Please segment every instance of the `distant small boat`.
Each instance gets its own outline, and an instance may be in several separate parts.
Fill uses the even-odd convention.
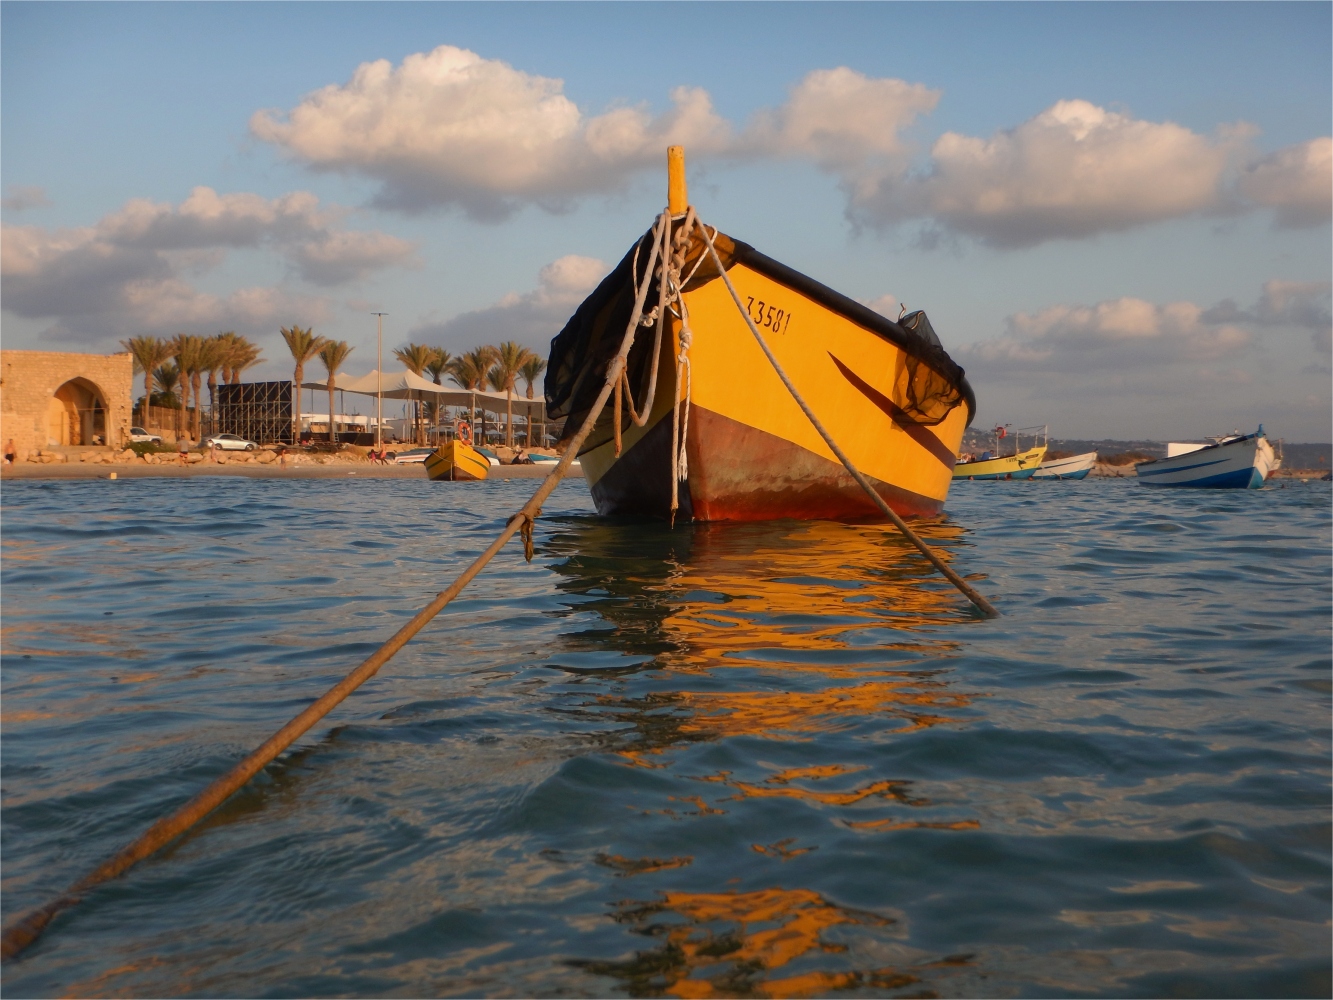
[[[1067,479],[1080,480],[1088,476],[1097,458],[1097,451],[1078,455],[1045,459],[1031,476],[1035,479]]]
[[[486,479],[489,471],[490,463],[478,450],[457,440],[453,440],[441,444],[424,462],[429,479],[436,481],[477,481]]]
[[[1041,464],[1047,449],[1047,430],[1043,424],[1029,428],[1022,428],[1013,433],[1015,452],[1009,455],[997,455],[987,452],[978,457],[962,456],[954,466],[952,474],[953,480],[1020,480],[1032,477]],[[994,428],[996,454],[1000,451],[1000,441],[1009,435],[1007,424]],[[1021,440],[1022,436],[1031,436],[1034,443],[1032,447],[1023,450]]]
[[[1165,459],[1135,464],[1136,476],[1147,485],[1170,487],[1213,488],[1231,488],[1240,489],[1261,487],[1274,462],[1275,456],[1261,425],[1256,433],[1251,435],[1233,435],[1217,438],[1213,444],[1200,445],[1181,452],[1179,444],[1173,447],[1174,454]]]

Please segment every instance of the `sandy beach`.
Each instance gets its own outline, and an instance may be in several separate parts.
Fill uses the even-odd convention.
[[[216,465],[205,462],[191,465],[87,462],[49,463],[22,463],[0,470],[0,480],[109,479],[113,473],[117,479],[136,478],[192,478],[204,476],[222,476],[275,479],[323,479],[338,478],[391,479],[427,479],[424,465],[382,465],[365,462],[336,462],[291,464],[284,470],[276,464],[234,463]],[[555,468],[555,464],[491,466],[489,479],[542,479]],[[565,478],[584,478],[581,468],[574,464]]]

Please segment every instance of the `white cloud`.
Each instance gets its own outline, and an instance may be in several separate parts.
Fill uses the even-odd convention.
[[[1246,132],[1239,129],[1212,140],[1176,124],[1147,122],[1079,100],[1062,101],[1014,129],[999,132],[987,139],[946,132],[931,147],[928,170],[919,174],[892,174],[860,187],[868,193],[850,202],[855,218],[882,226],[914,218],[927,218],[943,228],[1001,247],[1031,246],[1050,239],[1079,238],[1213,209],[1220,205],[1227,168]]]
[[[1251,309],[1243,309],[1232,300],[1225,300],[1204,313],[1205,320],[1216,323],[1229,322],[1265,327],[1291,327],[1308,330],[1315,349],[1322,353],[1330,353],[1333,342],[1333,284],[1326,282],[1294,282],[1275,279],[1264,284],[1259,301]]]
[[[543,267],[538,274],[538,288],[525,293],[509,293],[493,306],[459,315],[443,322],[421,324],[412,330],[407,339],[441,345],[452,351],[464,351],[478,344],[515,340],[545,355],[550,341],[561,329],[580,304],[609,271],[607,265],[598,259],[569,254]]]
[[[4,198],[0,203],[7,211],[19,212],[38,207],[45,207],[51,205],[44,188],[40,186],[12,186],[10,195]]]
[[[761,111],[742,136],[737,148],[766,153],[809,158],[821,168],[839,175],[853,200],[871,196],[879,177],[886,173],[896,175],[906,170],[913,148],[900,134],[921,116],[935,110],[941,92],[893,78],[871,78],[846,67],[811,72],[792,88],[788,101],[778,109]]]
[[[502,217],[522,200],[548,203],[620,186],[631,171],[662,161],[666,144],[683,143],[700,153],[725,145],[728,129],[703,90],[682,87],[672,92],[673,109],[655,118],[643,107],[621,107],[589,119],[563,93],[563,81],[529,74],[464,49],[443,45],[428,53],[409,55],[396,69],[386,59],[360,65],[346,85],[329,85],[309,95],[286,115],[265,109],[252,115],[251,130],[260,139],[273,142],[317,170],[359,172],[381,182],[380,204],[410,211],[454,202],[479,217]]]
[[[1124,376],[1131,372],[1159,375],[1175,364],[1188,365],[1192,379],[1221,371],[1234,378],[1235,369],[1216,369],[1215,364],[1245,360],[1256,342],[1256,331],[1279,328],[1309,331],[1315,350],[1322,354],[1330,354],[1330,282],[1304,283],[1274,279],[1264,284],[1258,300],[1246,309],[1227,299],[1207,309],[1188,301],[1161,305],[1134,298],[1121,298],[1090,305],[1055,305],[1033,313],[1018,313],[1007,317],[1002,335],[952,350],[956,360],[981,377],[1062,373],[1087,377]]]
[[[967,346],[952,352],[965,367],[986,373],[1021,372],[1062,372],[1092,375],[1098,371],[1122,373],[1129,368],[1146,368],[1178,362],[1211,362],[1243,352],[1253,340],[1250,332],[1232,322],[1211,322],[1202,308],[1188,301],[1161,305],[1134,298],[1122,298],[1087,306],[1055,305],[1034,313],[1017,313],[1006,319],[1006,332],[999,337]]]
[[[201,186],[177,207],[136,198],[90,227],[54,230],[31,226],[5,226],[0,241],[0,292],[5,310],[24,318],[53,320],[52,337],[101,343],[129,333],[171,333],[183,328],[229,326],[247,330],[300,316],[306,324],[327,314],[319,299],[283,288],[247,288],[220,295],[197,291],[184,277],[213,269],[233,251],[267,249],[279,255],[304,279],[322,285],[346,283],[388,266],[411,263],[413,245],[384,233],[348,231],[339,228],[340,211],[321,209],[315,196],[300,191],[271,200],[245,193],[222,195]]]
[[[899,317],[902,310],[901,303],[893,294],[885,294],[873,299],[861,300],[862,304],[882,315],[896,321]]]
[[[396,264],[416,266],[414,246],[406,241],[381,232],[340,231],[322,234],[319,238],[299,243],[290,252],[303,279],[322,286],[341,285],[365,278],[375,271]]]
[[[1328,219],[1330,140],[1316,140],[1255,162],[1236,177],[1255,129],[1238,123],[1207,137],[1175,123],[1146,121],[1081,100],[1061,100],[1027,121],[984,138],[949,132],[936,139],[922,162],[908,134],[915,124],[936,108],[942,93],[918,82],[870,77],[845,66],[812,71],[795,84],[782,106],[761,110],[739,130],[717,114],[706,91],[686,86],[671,92],[671,109],[656,115],[640,104],[591,114],[564,95],[564,84],[447,44],[404,59],[398,67],[384,60],[360,65],[347,83],[315,90],[289,111],[262,110],[251,116],[251,132],[315,170],[360,174],[380,183],[377,204],[409,212],[455,204],[478,218],[500,219],[524,203],[560,210],[581,196],[617,192],[638,170],[661,169],[665,146],[682,142],[693,159],[802,158],[836,177],[847,199],[848,216],[858,223],[884,228],[919,219],[936,233],[953,233],[999,247],[1024,247],[1055,239],[1078,239],[1195,214],[1273,208],[1284,226]]]
[[[1274,210],[1277,223],[1285,227],[1312,226],[1328,222],[1333,212],[1333,138],[1323,137],[1280,150],[1248,166],[1237,183],[1241,194],[1260,205]]]

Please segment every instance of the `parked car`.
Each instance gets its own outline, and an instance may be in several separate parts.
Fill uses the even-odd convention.
[[[135,426],[130,428],[129,437],[130,442],[135,443],[150,443],[161,444],[163,439],[158,435],[150,434],[145,428]]]
[[[256,443],[234,434],[223,433],[204,438],[201,444],[203,448],[210,449],[215,445],[222,450],[238,450],[253,451],[258,447]]]
[[[392,459],[393,464],[413,464],[424,463],[427,457],[433,453],[436,449],[432,448],[419,448],[395,454]]]

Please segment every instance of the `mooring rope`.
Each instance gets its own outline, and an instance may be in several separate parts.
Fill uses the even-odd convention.
[[[89,890],[121,874],[197,824],[373,675],[465,588],[516,533],[522,533],[526,558],[532,559],[532,527],[542,505],[563,478],[595,424],[615,386],[619,385],[639,321],[662,241],[655,239],[644,279],[637,291],[634,309],[617,354],[607,364],[605,383],[575,436],[569,442],[559,463],[520,511],[510,518],[496,539],[453,582],[360,665],[245,758],[175,812],[157,821],[139,838],[77,882],[56,900],[19,918],[4,930],[0,943],[0,958],[11,961],[31,945],[58,914],[78,903]],[[669,229],[671,216],[664,211],[657,226]]]
[[[510,517],[496,539],[447,587],[368,658],[240,762],[173,813],[155,822],[143,835],[69,887],[60,897],[12,922],[0,937],[0,958],[8,962],[18,956],[37,939],[56,916],[79,903],[87,891],[123,873],[196,825],[371,677],[465,588],[516,533],[522,536],[526,559],[533,558],[533,527],[543,504],[562,480],[614,392],[617,396],[616,437],[619,444],[619,391],[628,389],[625,368],[660,254],[663,263],[657,320],[659,333],[673,298],[681,310],[683,348],[677,361],[688,369],[688,317],[681,292],[679,251],[669,262],[666,253],[673,219],[664,211],[655,226],[652,249],[642,282],[637,286],[634,306],[618,351],[607,364],[604,384],[575,436],[570,440],[559,462],[522,509]],[[745,311],[706,229],[689,209],[687,224],[698,224],[721,276],[750,328],[785,385],[833,451],[882,510],[933,564],[989,616],[999,614],[926,546],[887,505],[841,451],[795,389]],[[685,473],[683,440],[678,454],[673,430],[672,496],[674,517],[677,476]],[[678,376],[673,420],[680,407]],[[651,409],[651,396],[645,402],[644,415]],[[665,290],[669,280],[674,292]]]
[[[819,434],[855,480],[905,537],[952,583],[979,609],[989,618],[999,617],[999,612],[981,595],[940,559],[907,525],[856,467],[826,429],[795,387],[755,325],[733,285],[719,256],[706,226],[700,222],[699,227],[709,251],[732,298],[751,332],[784,385]]]

